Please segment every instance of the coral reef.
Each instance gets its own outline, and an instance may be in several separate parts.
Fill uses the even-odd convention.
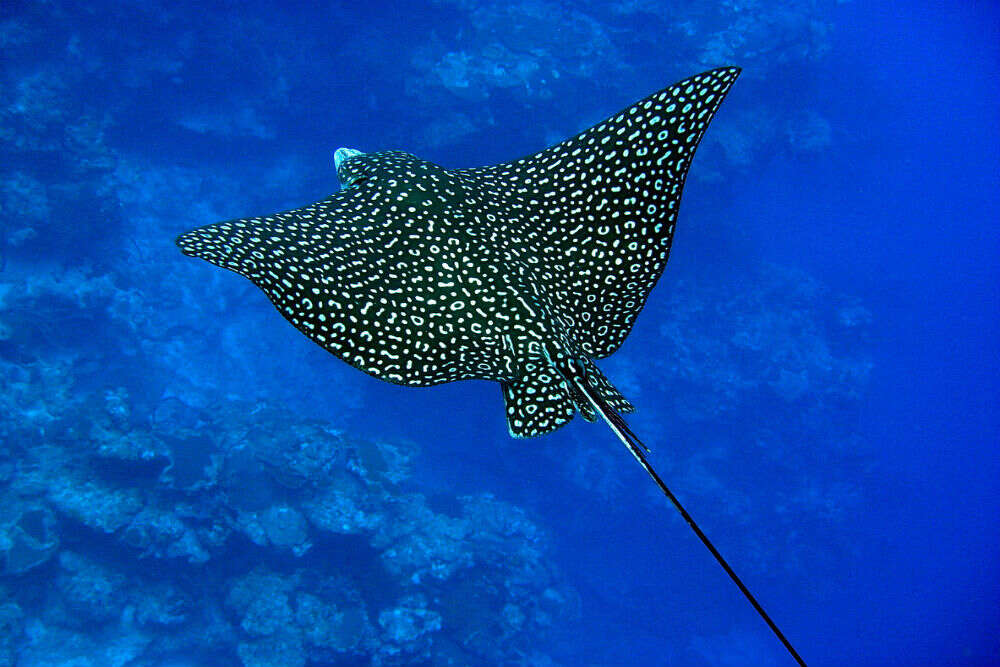
[[[509,103],[534,108],[549,118],[548,125],[533,128],[532,142],[563,138],[610,110],[584,107],[590,117],[568,116],[560,102],[567,93],[576,99],[611,94],[621,103],[631,102],[636,93],[666,83],[670,72],[687,73],[728,64],[740,64],[754,83],[783,80],[790,66],[801,67],[819,63],[830,50],[832,0],[798,0],[786,4],[751,1],[672,3],[659,0],[565,3],[552,0],[521,0],[517,2],[469,2],[465,0],[436,0],[436,4],[458,12],[462,20],[439,26],[412,57],[404,91],[431,129],[419,135],[429,147],[437,148],[458,142],[474,132],[490,130],[497,122],[490,108]],[[721,144],[730,167],[745,167],[758,158],[772,147],[809,151],[818,148],[827,121],[814,109],[792,117],[777,103],[781,98],[770,94],[754,111],[782,127],[782,132],[762,133],[752,117],[735,124],[726,137],[710,133],[708,142]]]
[[[55,527],[55,516],[45,505],[36,503],[6,503],[0,513],[7,516],[0,518],[0,574],[11,575],[23,574],[49,561],[59,548],[59,539]]]
[[[178,399],[171,399],[156,421],[135,419],[138,408],[123,389],[81,391],[69,365],[26,377],[6,397],[8,411],[2,425],[17,453],[17,473],[4,476],[0,544],[4,577],[20,577],[14,598],[0,606],[9,634],[4,650],[23,664],[128,664],[159,659],[178,649],[230,653],[244,665],[307,665],[348,655],[380,665],[429,664],[500,664],[535,643],[557,617],[573,617],[573,595],[546,559],[546,537],[524,512],[486,495],[463,498],[458,517],[431,510],[422,494],[403,490],[415,452],[411,445],[352,439],[326,424],[300,418],[282,408],[229,402],[198,418]]]

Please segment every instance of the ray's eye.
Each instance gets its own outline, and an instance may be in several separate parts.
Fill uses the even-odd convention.
[[[372,176],[369,174],[356,174],[358,175],[353,175],[342,181],[341,189],[344,190],[351,189],[364,184],[372,180]]]

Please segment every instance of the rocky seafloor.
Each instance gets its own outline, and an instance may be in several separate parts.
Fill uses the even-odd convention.
[[[406,490],[413,447],[349,437],[324,423],[308,421],[267,405],[224,401],[207,413],[167,397],[151,415],[135,414],[126,390],[75,391],[69,365],[3,363],[4,420],[0,508],[0,615],[4,636],[0,665],[158,665],[175,656],[237,656],[243,665],[368,664],[501,664],[530,653],[544,630],[575,616],[575,595],[547,559],[547,537],[524,511],[488,495],[458,497],[437,508],[422,494]]]

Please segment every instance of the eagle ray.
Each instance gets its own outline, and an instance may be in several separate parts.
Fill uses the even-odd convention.
[[[468,378],[500,382],[510,435],[521,438],[546,434],[569,422],[578,411],[589,422],[601,417],[659,487],[798,663],[805,662],[651,466],[641,443],[621,415],[635,409],[593,362],[614,353],[626,338],[669,257],[682,190],[695,150],[709,123],[741,69],[724,67],[697,74],[646,98],[572,138],[513,162],[477,168],[449,170],[400,151],[368,153],[342,147],[333,155],[343,189],[316,203],[286,212],[222,222],[195,229],[176,238],[180,250],[247,277],[259,287],[288,321],[323,348],[373,377],[408,386],[428,386]]]

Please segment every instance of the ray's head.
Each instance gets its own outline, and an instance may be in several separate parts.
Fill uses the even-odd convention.
[[[354,184],[357,180],[363,176],[364,172],[363,166],[364,162],[361,158],[365,155],[362,151],[344,147],[340,147],[334,153],[334,161],[337,174],[343,188],[347,188]]]

